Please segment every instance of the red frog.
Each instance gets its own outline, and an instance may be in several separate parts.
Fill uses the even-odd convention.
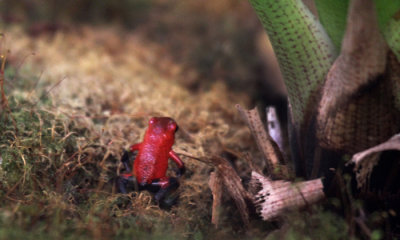
[[[178,126],[174,120],[168,117],[154,117],[149,120],[149,124],[142,142],[131,146],[129,151],[132,152],[139,151],[133,163],[133,171],[131,170],[129,158],[129,153],[125,152],[121,160],[126,170],[119,176],[118,185],[121,193],[128,193],[127,188],[133,184],[138,190],[147,190],[154,193],[156,202],[161,203],[169,192],[175,191],[180,186],[176,177],[167,177],[166,173],[168,166],[168,158],[172,159],[178,166],[177,177],[183,175],[185,171],[185,167],[182,161],[172,149],[172,145],[174,144],[175,134],[178,130]]]

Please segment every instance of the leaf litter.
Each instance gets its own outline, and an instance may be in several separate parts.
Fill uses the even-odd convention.
[[[182,130],[178,132],[174,148],[178,152],[185,152],[198,157],[217,156],[223,154],[222,149],[237,149],[249,152],[255,152],[255,158],[261,160],[255,149],[255,145],[246,126],[242,124],[232,103],[239,102],[245,105],[251,101],[243,94],[230,92],[225,83],[217,81],[206,91],[200,94],[191,92],[180,84],[182,67],[163,54],[162,46],[141,39],[138,35],[121,33],[111,29],[82,27],[72,32],[56,32],[53,37],[43,36],[32,41],[19,28],[10,28],[6,34],[10,43],[10,58],[17,59],[29,51],[36,54],[25,60],[21,72],[26,68],[42,70],[37,88],[28,90],[40,93],[40,85],[45,87],[44,91],[52,101],[48,105],[41,103],[33,108],[33,112],[39,110],[52,116],[53,126],[39,123],[59,143],[67,143],[72,152],[61,151],[62,161],[42,154],[43,164],[48,164],[48,175],[42,175],[47,181],[37,181],[38,189],[46,189],[47,195],[39,194],[36,198],[28,199],[20,194],[21,180],[12,186],[6,185],[8,201],[35,204],[51,198],[55,207],[62,204],[60,216],[68,215],[72,216],[84,213],[82,205],[89,207],[88,216],[89,222],[82,216],[72,221],[82,221],[82,232],[89,231],[90,236],[111,236],[125,226],[127,219],[135,217],[137,231],[158,232],[157,222],[162,227],[171,228],[185,236],[190,236],[211,223],[212,196],[208,183],[210,172],[214,167],[188,157],[182,156],[189,171],[181,181],[179,203],[169,212],[160,210],[151,200],[150,196],[147,192],[133,193],[125,198],[115,192],[114,180],[118,172],[122,150],[133,144],[141,141],[148,119],[153,116],[169,116],[175,119]],[[240,177],[236,174],[238,184],[227,189],[240,209],[238,214],[248,226],[247,206],[243,199],[249,198],[242,186]],[[215,158],[222,164],[215,164],[220,172],[229,172],[235,167],[241,173],[249,173],[249,169],[242,171],[247,166],[239,161],[232,162]],[[27,95],[24,91],[16,89],[9,94],[24,99]],[[166,75],[163,71],[158,69],[157,65],[169,65],[170,73]],[[243,194],[239,199],[232,192],[239,186]],[[228,226],[235,223],[220,220],[220,226]],[[44,185],[54,177],[54,188]],[[222,175],[221,179],[225,184],[233,182]],[[31,95],[31,99],[25,101],[39,101],[35,95]],[[19,108],[28,108],[21,102],[16,102]],[[122,217],[119,224],[112,216]],[[52,217],[53,208],[45,216]],[[24,171],[24,178],[30,172]],[[107,228],[105,222],[112,222]],[[45,200],[37,201],[40,196]],[[26,156],[24,151],[20,158]],[[35,177],[33,172],[29,177]]]

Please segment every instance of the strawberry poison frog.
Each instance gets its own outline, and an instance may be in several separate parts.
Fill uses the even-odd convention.
[[[147,190],[155,194],[154,197],[155,201],[161,205],[164,204],[168,205],[170,203],[165,203],[167,194],[175,191],[179,186],[178,178],[183,175],[185,171],[185,167],[182,161],[172,149],[172,145],[174,144],[175,134],[178,130],[178,126],[174,120],[168,117],[154,117],[149,120],[148,126],[143,141],[130,147],[130,152],[124,152],[121,160],[125,169],[118,179],[118,186],[121,193],[126,193],[133,188],[139,190]],[[178,166],[178,171],[176,172],[177,178],[173,177],[167,177],[166,173],[168,166],[168,159],[172,159]],[[138,153],[133,164],[133,170],[131,170],[131,166],[129,154],[138,151]]]

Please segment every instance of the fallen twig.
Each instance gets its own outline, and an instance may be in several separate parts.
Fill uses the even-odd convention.
[[[246,110],[242,108],[238,103],[236,107],[243,119],[247,124],[256,141],[257,145],[259,149],[262,153],[265,159],[268,170],[269,175],[274,178],[282,178],[286,179],[290,176],[286,166],[282,165],[283,161],[283,157],[277,145],[271,137],[266,131],[264,125],[261,120],[259,113],[256,108],[250,110]]]
[[[220,209],[222,197],[222,181],[221,177],[218,172],[213,172],[210,174],[210,178],[208,183],[210,188],[212,192],[213,198],[212,213],[212,217],[211,221],[217,229],[218,227],[220,213]]]

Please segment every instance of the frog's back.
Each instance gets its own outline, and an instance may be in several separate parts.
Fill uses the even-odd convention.
[[[136,177],[139,184],[146,183],[150,183],[152,180],[157,179],[164,177],[168,167],[168,159],[169,149],[162,144],[158,144],[158,142],[148,142],[140,147],[139,152],[135,160],[134,167],[134,173]]]
[[[139,184],[151,183],[154,180],[165,177],[165,175],[168,165],[169,153],[174,142],[174,135],[177,129],[177,125],[173,119],[167,117],[151,118],[142,143],[140,145],[139,152],[134,164],[134,172]]]

